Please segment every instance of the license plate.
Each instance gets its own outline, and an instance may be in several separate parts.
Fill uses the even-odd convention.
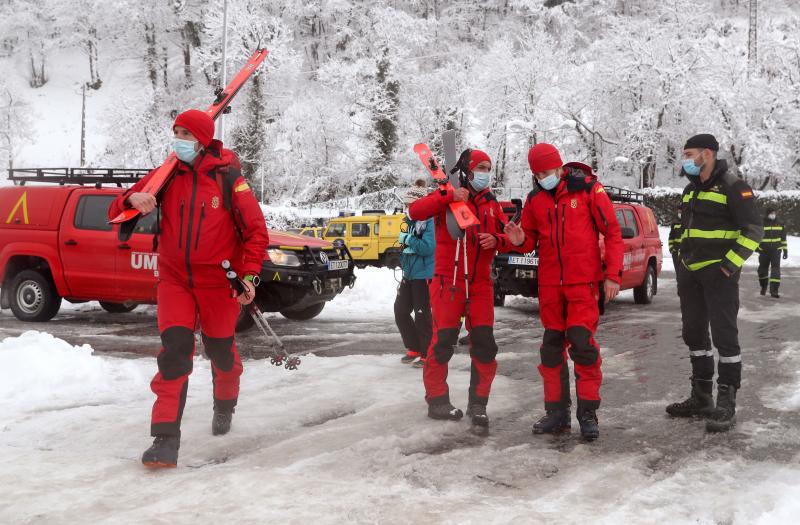
[[[517,265],[534,266],[538,266],[538,257],[518,256],[509,256],[508,261],[509,265]]]
[[[334,260],[328,262],[328,270],[338,270],[347,269],[349,264],[349,260],[343,259],[341,260]]]

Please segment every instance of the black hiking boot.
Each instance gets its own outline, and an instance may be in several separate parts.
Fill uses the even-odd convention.
[[[763,296],[765,296],[767,291],[767,285],[761,285],[760,291],[760,295]]]
[[[225,411],[215,408],[212,420],[212,435],[222,435],[226,434],[230,431],[232,420],[232,411]]]
[[[736,405],[736,395],[737,391],[736,387],[730,385],[718,384],[717,402],[716,407],[706,420],[706,432],[725,432],[731,429],[735,425],[736,419],[735,411]]]
[[[774,283],[770,283],[770,293],[771,297],[776,298],[780,298],[779,289],[779,283],[772,282]]]
[[[704,417],[709,416],[714,409],[713,393],[713,380],[706,380],[692,379],[691,384],[692,386],[690,396],[684,401],[671,404],[666,407],[666,411],[670,416],[677,417]]]
[[[546,411],[546,415],[539,419],[533,426],[532,430],[533,434],[554,434],[571,431],[570,412],[566,409],[551,409]]]
[[[471,422],[474,432],[479,433],[488,433],[489,421],[486,411],[486,405],[473,403],[469,403],[467,408],[466,415],[471,418]]]
[[[578,411],[577,417],[580,427],[581,437],[587,441],[595,441],[599,436],[599,426],[595,409],[584,409]]]
[[[175,436],[157,435],[152,445],[144,453],[142,457],[142,462],[146,467],[155,468],[174,468],[177,466],[178,452],[180,445],[180,440],[179,436]]]
[[[459,421],[463,416],[463,412],[459,409],[455,408],[450,402],[429,404],[428,409],[428,417],[433,419]]]

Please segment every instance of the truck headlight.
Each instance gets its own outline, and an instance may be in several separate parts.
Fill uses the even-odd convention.
[[[270,259],[275,265],[283,266],[296,267],[301,266],[301,262],[297,255],[289,250],[275,249],[268,249],[267,252]]]

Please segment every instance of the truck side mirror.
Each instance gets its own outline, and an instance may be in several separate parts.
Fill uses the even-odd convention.
[[[624,239],[631,239],[636,237],[635,232],[633,228],[625,226],[621,226],[621,237]]]

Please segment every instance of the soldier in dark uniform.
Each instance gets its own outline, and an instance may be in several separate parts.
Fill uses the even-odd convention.
[[[735,402],[741,379],[741,355],[738,338],[739,279],[743,263],[759,245],[763,236],[762,221],[751,187],[729,170],[726,161],[716,157],[720,145],[712,135],[702,134],[691,137],[684,146],[682,172],[690,180],[682,195],[682,230],[679,248],[679,261],[676,265],[677,283],[681,309],[683,338],[689,349],[692,367],[692,389],[688,399],[665,408],[670,415],[678,417],[705,416],[707,432],[728,431],[735,422]],[[714,355],[712,351],[712,340],[719,353],[716,408],[713,401]]]

